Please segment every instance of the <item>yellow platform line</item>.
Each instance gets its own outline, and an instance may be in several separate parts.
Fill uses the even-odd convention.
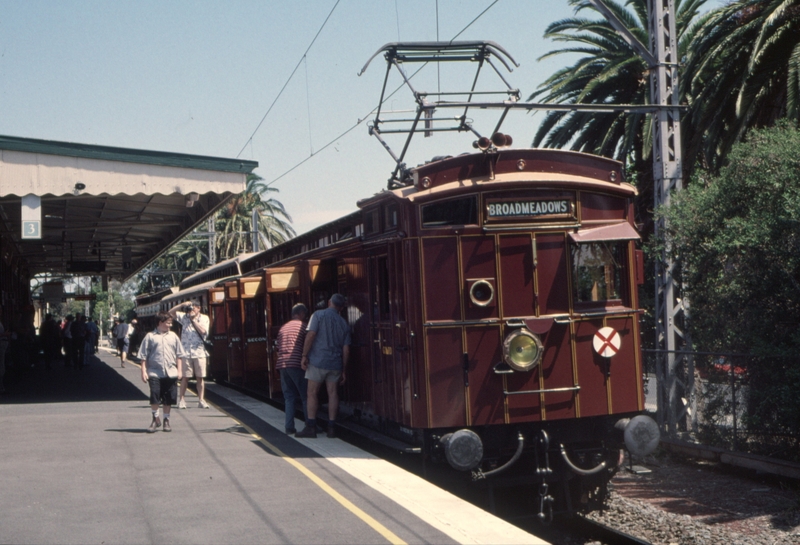
[[[249,426],[238,420],[229,413],[213,403],[208,403],[215,408],[226,415],[248,431],[248,433],[276,455],[293,466],[310,480],[324,491],[335,500],[372,528],[389,542],[394,545],[407,545],[407,543],[339,493],[310,470],[294,459],[288,456],[275,446],[260,436]],[[138,364],[134,363],[134,365],[141,366]]]
[[[260,436],[247,425],[239,421],[228,413],[216,406],[216,408],[227,415],[248,431],[257,440],[276,455],[294,467],[325,492],[382,536],[390,543],[394,545],[407,545],[406,542],[343,496],[310,470],[293,458],[288,456],[275,446]]]

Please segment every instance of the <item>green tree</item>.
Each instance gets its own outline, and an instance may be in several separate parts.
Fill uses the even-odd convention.
[[[686,190],[674,196],[673,203],[665,213],[669,223],[672,249],[682,264],[687,293],[692,303],[692,328],[694,340],[700,350],[728,350],[767,353],[800,344],[800,251],[800,133],[795,125],[782,122],[776,128],[753,131],[746,142],[734,146],[729,157],[730,162],[716,177],[700,172]]]
[[[668,219],[671,250],[681,263],[684,288],[692,304],[689,326],[696,349],[701,351],[746,353],[756,357],[748,368],[750,382],[747,421],[751,427],[778,434],[795,431],[800,418],[800,368],[797,355],[800,347],[800,132],[795,124],[783,121],[773,128],[752,130],[745,142],[733,145],[728,162],[716,177],[699,171],[686,190],[676,195],[669,209],[658,211]]]
[[[684,95],[690,104],[685,117],[684,164],[691,167],[696,163],[715,172],[723,165],[730,150],[751,128],[771,126],[780,118],[800,121],[800,0],[738,0],[706,14],[693,34],[681,83]]]
[[[254,210],[257,215],[260,247],[264,249],[284,242],[294,237],[295,232],[291,225],[291,217],[280,202],[269,195],[279,191],[264,183],[262,178],[254,173],[247,176],[246,190],[233,197],[219,210],[214,219],[216,234],[215,260],[221,261],[251,250],[253,246],[252,235],[252,221]],[[150,293],[173,286],[177,286],[183,278],[208,266],[209,260],[207,241],[198,239],[197,235],[190,235],[177,242],[140,274],[136,293]],[[204,226],[197,228],[203,230]]]

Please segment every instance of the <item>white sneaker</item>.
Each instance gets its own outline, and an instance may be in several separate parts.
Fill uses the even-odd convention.
[[[206,409],[210,409],[210,407],[205,401],[201,400],[198,403],[198,408]]]
[[[179,403],[178,408],[181,409],[185,409],[187,408],[186,404],[184,400],[180,400]]]

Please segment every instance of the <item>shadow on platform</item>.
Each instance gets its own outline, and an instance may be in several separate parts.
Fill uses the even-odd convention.
[[[123,375],[134,372],[133,378],[139,379],[139,368],[129,363],[124,370],[119,368],[119,360],[110,354],[106,354],[102,350],[97,354],[88,357],[88,364],[79,370],[65,368],[62,360],[57,360],[50,370],[46,369],[43,361],[39,359],[32,365],[11,365],[7,371],[6,387],[9,393],[0,398],[2,404],[91,402],[98,401],[142,401],[144,407],[148,402],[148,397],[144,390],[139,388]]]

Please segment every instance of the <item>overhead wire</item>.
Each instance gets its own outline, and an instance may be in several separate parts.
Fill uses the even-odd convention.
[[[352,126],[334,138],[315,152],[313,152],[308,156],[284,172],[265,184],[266,188],[270,186],[295,170],[311,159],[316,155],[328,148],[341,138],[345,136],[361,125],[365,121],[382,105],[386,103],[390,98],[407,84],[402,83],[369,112]],[[495,0],[454,36],[448,41],[451,43],[491,9],[500,0]],[[426,62],[417,69],[408,79],[413,79],[428,63]],[[438,36],[438,27],[437,29],[437,38]]]
[[[311,48],[329,20],[341,0],[337,0],[335,4],[314,37],[292,72],[289,76],[281,89],[247,141],[236,157],[238,158],[252,141],[254,137],[273,108],[306,57]]]

